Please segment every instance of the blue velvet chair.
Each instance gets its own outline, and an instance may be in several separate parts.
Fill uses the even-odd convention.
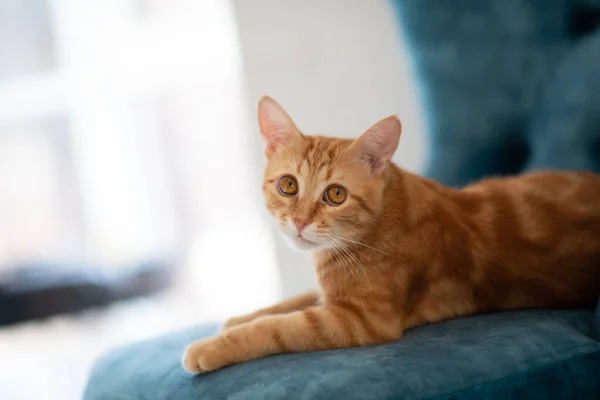
[[[427,175],[449,185],[459,186],[486,175],[511,174],[533,169],[552,168],[600,170],[600,0],[399,0],[391,2],[407,38],[429,125],[432,156]],[[600,399],[600,302],[596,310],[526,310],[462,318],[413,329],[397,342],[372,347],[272,356],[193,378],[179,367],[182,351],[190,341],[216,333],[217,326],[205,326],[116,350],[99,360],[90,377],[85,394],[87,400],[122,399],[384,399],[500,399]]]

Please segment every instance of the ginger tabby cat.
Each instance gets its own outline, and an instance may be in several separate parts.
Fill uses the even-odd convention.
[[[381,120],[355,140],[303,135],[283,109],[271,98],[263,97],[258,106],[258,120],[268,162],[263,187],[267,207],[286,237],[297,247],[313,251],[320,290],[295,297],[272,307],[227,322],[221,334],[195,342],[186,349],[183,360],[184,369],[194,373],[202,373],[272,354],[298,352],[380,344],[398,339],[405,329],[450,318],[491,311],[524,308],[576,307],[592,305],[600,294],[600,175],[588,172],[537,172],[511,178],[487,179],[460,190],[446,187],[402,170],[390,162],[399,142],[402,126],[395,115]]]

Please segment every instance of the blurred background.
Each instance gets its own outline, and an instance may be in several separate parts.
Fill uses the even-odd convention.
[[[264,208],[260,191],[264,158],[255,120],[255,104],[264,93],[274,97],[287,109],[303,132],[355,137],[381,117],[398,113],[405,130],[395,161],[408,170],[420,172],[427,158],[423,127],[401,35],[385,0],[250,0],[111,0],[84,2],[77,0],[0,0],[0,396],[4,399],[78,399],[94,360],[109,348],[203,322],[211,322],[262,307],[315,285],[308,255],[287,250]]]

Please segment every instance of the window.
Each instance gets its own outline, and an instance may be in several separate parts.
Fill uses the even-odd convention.
[[[269,238],[257,213],[260,186],[247,117],[244,111],[243,85],[233,19],[225,1],[106,0],[101,2],[0,0],[0,178],[6,184],[0,185],[0,268],[9,269],[32,260],[90,260],[108,268],[118,268],[155,257],[174,257],[178,264],[196,267],[204,297],[211,300],[211,311],[220,315],[234,311],[237,306],[254,307],[249,302],[217,306],[228,285],[242,296],[247,292],[257,306],[277,298],[276,274]],[[234,177],[243,197],[219,196]],[[237,273],[241,281],[220,281]],[[245,252],[231,252],[232,246]]]

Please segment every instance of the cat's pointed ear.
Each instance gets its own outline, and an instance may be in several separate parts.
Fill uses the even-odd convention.
[[[366,162],[370,165],[372,173],[376,176],[381,176],[395,152],[399,143],[402,129],[401,123],[396,115],[392,115],[379,121],[372,126],[357,139],[354,142],[351,147],[358,157]]]
[[[298,129],[291,118],[281,106],[273,99],[267,96],[263,96],[260,100],[258,106],[258,122],[261,135],[266,144],[265,153],[269,159],[279,146],[301,135]]]

